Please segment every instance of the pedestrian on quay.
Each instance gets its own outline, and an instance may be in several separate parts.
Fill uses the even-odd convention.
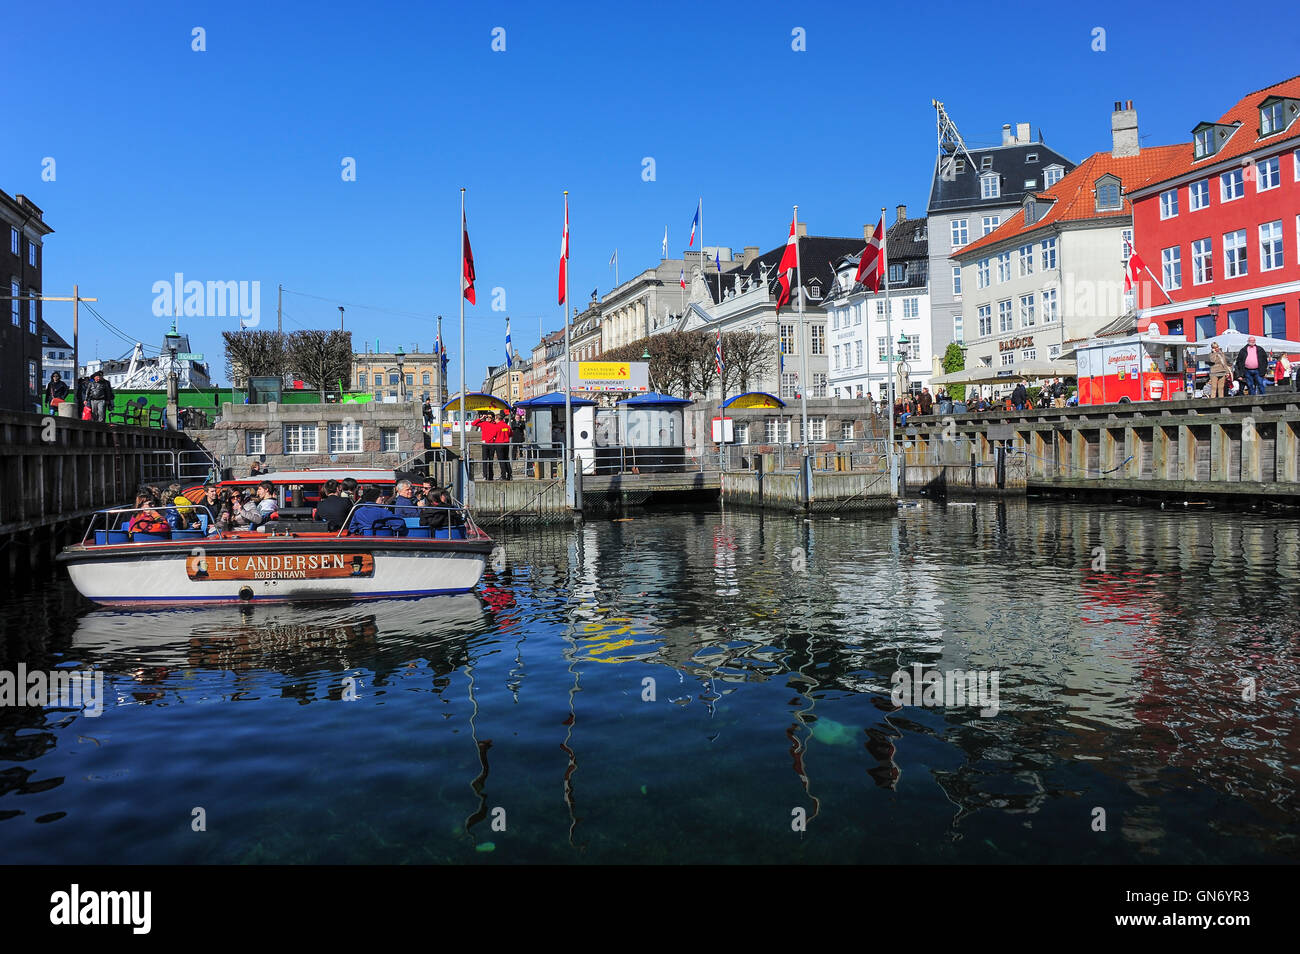
[[[479,430],[482,448],[481,453],[481,461],[484,479],[488,481],[494,480],[494,461],[496,457],[495,442],[497,431],[497,424],[494,412],[489,410],[483,412],[468,425]]]
[[[1019,382],[1016,386],[1011,395],[1011,403],[1016,411],[1025,409],[1028,399],[1028,392],[1024,382]]]
[[[1286,354],[1279,354],[1274,365],[1274,385],[1280,391],[1284,383],[1289,380],[1292,368],[1290,360]]]
[[[69,390],[68,385],[62,380],[59,372],[55,371],[52,374],[45,390],[45,402],[52,410],[56,408],[66,400]]]
[[[524,455],[523,443],[525,439],[524,411],[517,408],[510,420],[510,438],[512,454],[515,459],[522,459]]]
[[[91,411],[91,419],[96,422],[106,422],[107,413],[113,406],[114,395],[112,387],[100,371],[96,369],[86,391],[86,395]]]
[[[1211,350],[1207,360],[1210,368],[1210,374],[1206,394],[1206,398],[1224,398],[1228,383],[1233,373],[1233,369],[1226,355],[1222,350],[1218,342],[1212,342]]]
[[[919,416],[930,416],[933,405],[933,399],[927,387],[924,386],[918,399],[918,412]]]
[[[1250,334],[1246,345],[1239,351],[1236,361],[1236,369],[1238,373],[1244,380],[1247,391],[1252,395],[1262,395],[1264,391],[1264,383],[1263,372],[1267,369],[1268,361],[1268,353],[1257,345],[1255,336]]]

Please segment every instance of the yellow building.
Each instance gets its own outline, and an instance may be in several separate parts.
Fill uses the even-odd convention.
[[[401,397],[418,402],[429,399],[436,405],[441,404],[447,393],[445,382],[441,378],[440,356],[431,353],[353,353],[351,386],[354,391],[371,393],[376,401],[397,400]]]

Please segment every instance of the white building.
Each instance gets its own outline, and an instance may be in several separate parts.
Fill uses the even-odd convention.
[[[886,246],[889,269],[888,321],[884,287],[877,294],[854,282],[860,255],[843,256],[837,264],[835,286],[824,302],[829,340],[829,396],[857,399],[870,395],[879,400],[885,396],[890,365],[897,376],[901,362],[906,388],[915,394],[928,385],[935,368],[928,275],[929,261],[927,220],[906,218],[906,206],[898,206],[898,220],[889,228]]]

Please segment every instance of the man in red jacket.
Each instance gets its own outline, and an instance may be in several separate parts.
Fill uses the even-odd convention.
[[[482,445],[482,463],[485,479],[491,482],[494,478],[494,467],[493,463],[496,453],[495,447],[498,429],[494,413],[489,410],[484,412],[468,426],[479,428]]]
[[[493,445],[497,459],[500,463],[502,479],[509,481],[513,478],[510,460],[512,430],[507,412],[502,411],[498,413]]]

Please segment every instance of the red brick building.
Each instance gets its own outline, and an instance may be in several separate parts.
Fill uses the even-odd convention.
[[[1203,121],[1192,130],[1192,141],[1180,146],[1174,159],[1130,193],[1137,253],[1165,287],[1173,303],[1149,280],[1139,286],[1137,302],[1144,331],[1153,321],[1164,332],[1199,340],[1230,330],[1300,340],[1300,80],[1298,76],[1245,96],[1215,121]]]

